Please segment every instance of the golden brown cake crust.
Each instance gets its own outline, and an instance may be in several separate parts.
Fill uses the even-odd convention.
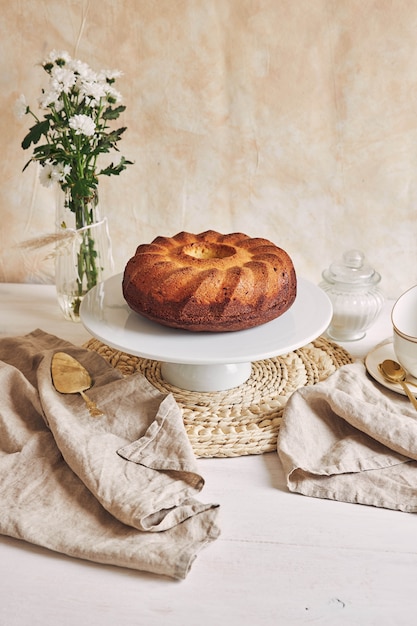
[[[206,331],[217,332],[243,330],[271,321],[288,310],[295,300],[297,284],[295,270],[291,259],[285,251],[266,239],[250,237],[241,233],[223,234],[210,230],[196,235],[182,231],[173,237],[158,237],[149,244],[139,245],[134,256],[129,260],[125,268],[122,285],[124,298],[131,309],[158,323],[168,326],[195,331]]]

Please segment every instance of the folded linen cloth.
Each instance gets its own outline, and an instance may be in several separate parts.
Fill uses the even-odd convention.
[[[198,551],[220,535],[217,523],[218,505],[200,503],[194,496],[203,488],[204,480],[198,473],[194,455],[186,434],[180,410],[173,397],[159,392],[140,373],[124,378],[98,354],[79,347],[40,330],[24,336],[0,338],[0,533],[31,542],[74,557],[147,571],[180,579],[185,578]],[[62,350],[78,360],[92,376],[94,383],[88,393],[104,413],[101,417],[91,417],[80,394],[61,394],[55,390],[51,376],[52,354]]]
[[[326,380],[315,385],[299,389],[291,396],[285,409],[279,434],[277,450],[285,471],[288,489],[309,496],[370,505],[409,512],[417,512],[417,412],[406,397],[386,389],[369,377],[362,362],[342,366]]]

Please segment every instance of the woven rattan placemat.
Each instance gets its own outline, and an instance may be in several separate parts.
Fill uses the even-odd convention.
[[[115,368],[127,376],[139,371],[160,391],[172,393],[181,409],[187,434],[197,457],[230,457],[264,453],[276,450],[278,433],[284,407],[289,397],[297,388],[323,380],[341,366],[352,362],[351,356],[340,346],[321,337],[302,348],[281,356],[252,363],[251,377],[243,384],[230,390],[215,392],[197,392],[180,389],[164,381],[161,376],[160,362],[130,355],[113,349],[96,339],[90,340],[83,346],[97,352]]]

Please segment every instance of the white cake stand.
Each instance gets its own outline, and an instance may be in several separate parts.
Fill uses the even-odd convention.
[[[323,290],[306,280],[299,277],[297,298],[291,308],[280,317],[270,322],[248,330],[221,333],[193,332],[166,327],[148,320],[130,309],[122,295],[122,274],[118,274],[90,290],[83,300],[80,310],[80,318],[86,329],[95,337],[112,348],[140,357],[161,361],[161,374],[166,381],[180,388],[193,391],[219,391],[229,389],[245,382],[251,376],[251,362],[282,355],[301,347],[314,340],[328,328],[332,317],[332,306],[329,298]]]

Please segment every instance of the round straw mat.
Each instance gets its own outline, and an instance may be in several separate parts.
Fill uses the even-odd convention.
[[[197,392],[180,389],[164,381],[161,376],[160,362],[130,355],[113,349],[96,339],[90,340],[83,346],[97,352],[125,377],[139,371],[162,393],[172,393],[181,409],[187,434],[196,457],[230,457],[264,453],[276,450],[278,433],[285,404],[293,392],[302,386],[314,384],[325,379],[342,365],[352,363],[352,357],[340,346],[321,337],[302,348],[278,357],[253,362],[251,376],[245,383],[232,389],[216,392]]]

